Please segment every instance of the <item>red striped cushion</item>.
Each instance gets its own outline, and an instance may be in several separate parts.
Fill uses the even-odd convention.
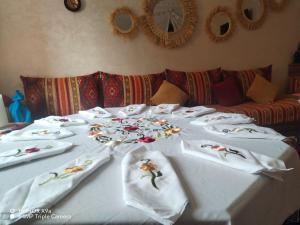
[[[289,93],[299,93],[300,91],[300,76],[293,76],[289,77]]]
[[[104,107],[121,107],[132,104],[145,104],[150,105],[150,99],[156,92],[159,88],[165,78],[165,73],[152,74],[148,75],[129,75],[131,76],[111,74],[102,72],[101,71],[103,89],[104,101]]]
[[[91,75],[73,77],[55,78],[43,78],[27,77],[21,76],[22,82],[23,82],[26,99],[29,108],[35,117],[39,117],[49,115],[67,115],[76,113],[80,110],[85,110],[97,106],[99,102],[99,97],[97,80],[99,76],[99,72]]]
[[[219,67],[218,69],[200,72],[184,72],[180,71],[166,70],[166,79],[170,82],[182,89],[182,90],[188,94],[190,99],[188,104],[189,106],[213,104],[215,101],[212,94],[212,84],[221,81],[221,71]]]
[[[216,105],[211,106],[215,108],[220,112],[242,113],[254,118],[258,125],[272,125],[285,123],[296,122],[300,121],[300,103],[295,99],[288,98],[284,98],[276,101],[274,103],[264,104],[260,104],[252,102],[249,102],[235,106],[228,107]]]
[[[229,76],[235,76],[238,78],[242,91],[243,97],[246,98],[246,94],[251,85],[254,80],[256,74],[260,74],[262,76],[266,79],[270,81],[271,81],[272,75],[272,65],[270,65],[265,67],[254,69],[244,70],[238,71],[222,70],[223,75],[225,78]]]

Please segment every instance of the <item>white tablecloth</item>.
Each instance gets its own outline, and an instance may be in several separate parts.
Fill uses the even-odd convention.
[[[182,128],[180,136],[161,140],[145,145],[150,149],[162,151],[169,159],[184,187],[189,199],[190,203],[182,216],[176,224],[191,224],[262,225],[280,225],[291,214],[300,207],[300,162],[295,150],[279,140],[231,139],[220,137],[207,133],[199,126],[190,125],[190,119],[173,118],[169,116],[159,116],[167,118],[170,123]],[[51,209],[51,213],[41,214],[50,218],[46,219],[39,219],[21,220],[16,224],[67,224],[156,224],[153,220],[146,216],[139,210],[125,205],[122,195],[121,160],[123,156],[122,152],[138,145],[131,144],[123,149],[124,144],[118,147],[118,152],[111,161],[95,172],[80,184],[73,192]],[[282,182],[263,176],[249,174],[196,158],[183,155],[180,150],[180,138],[186,139],[210,139],[225,143],[284,160],[287,167],[295,169],[286,173]],[[88,125],[72,127],[67,128],[78,135],[63,139],[72,142],[77,146],[63,154],[0,170],[0,200],[6,191],[18,184],[42,173],[57,167],[87,151],[102,147],[102,144],[88,137]],[[0,153],[14,146],[28,145],[28,142],[3,143],[0,141]],[[24,129],[29,129],[38,126],[32,125]],[[107,109],[112,112],[117,112],[117,109]],[[90,123],[98,121],[92,119]]]

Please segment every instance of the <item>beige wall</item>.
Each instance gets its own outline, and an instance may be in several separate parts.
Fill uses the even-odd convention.
[[[182,48],[171,50],[161,48],[152,44],[142,32],[132,41],[126,41],[112,34],[109,22],[109,15],[115,8],[126,5],[131,7],[138,15],[142,14],[142,0],[86,0],[82,12],[74,13],[67,11],[63,4],[63,0],[0,0],[0,92],[12,95],[15,89],[20,87],[19,74],[34,75],[56,76],[85,74],[100,70],[109,72],[129,74],[134,73],[146,73],[159,72],[166,68],[185,70],[203,70],[220,66],[229,69],[239,69],[255,67],[270,64],[274,64],[274,82],[283,88],[287,79],[287,68],[292,56],[300,39],[300,0],[290,0],[290,5],[281,13],[270,12],[265,23],[262,28],[256,31],[247,31],[238,24],[236,32],[231,39],[223,43],[216,44],[210,41],[204,30],[204,21],[211,9],[218,5],[228,6],[235,13],[235,0],[197,0],[199,15],[199,23],[193,38]]]

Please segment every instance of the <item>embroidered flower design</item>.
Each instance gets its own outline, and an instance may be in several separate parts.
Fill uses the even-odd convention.
[[[225,158],[227,154],[232,154],[237,155],[245,159],[247,158],[241,153],[240,152],[240,151],[229,148],[223,147],[225,146],[217,145],[205,144],[200,146],[202,147],[200,148],[205,148],[209,147],[210,149],[215,151],[224,152],[224,154]]]
[[[36,147],[32,147],[34,148],[30,148],[23,150],[27,153],[34,153],[40,151],[40,149]]]
[[[151,176],[151,183],[154,188],[158,190],[160,189],[157,186],[156,181],[155,183],[156,178],[163,176],[162,172],[158,170],[157,169],[157,165],[152,162],[151,159],[143,159],[140,161],[145,161],[145,163],[142,163],[140,167],[140,170],[145,174],[141,176],[141,179],[145,177]]]
[[[44,185],[53,180],[57,180],[64,179],[77,173],[85,170],[88,166],[92,164],[94,162],[91,160],[86,160],[83,164],[65,168],[62,173],[52,172],[49,173],[51,176],[46,180],[38,184],[41,185],[39,186]]]
[[[141,137],[143,138],[139,138],[138,141],[141,142],[146,143],[150,143],[155,141],[155,139],[151,137]]]
[[[140,128],[137,126],[127,126],[123,128],[125,129],[123,130],[128,131],[134,131]]]
[[[112,122],[113,121],[121,122],[122,124],[123,119],[121,118],[112,118]]]
[[[102,136],[102,132],[96,131],[90,131],[89,133],[89,137],[91,137],[95,138],[101,136]]]
[[[180,128],[174,127],[172,128],[167,129],[163,132],[168,136],[170,136],[178,133],[182,130]]]
[[[159,126],[161,126],[167,123],[167,120],[157,120],[152,123]]]

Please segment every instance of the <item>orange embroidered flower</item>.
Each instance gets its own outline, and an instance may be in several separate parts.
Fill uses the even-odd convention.
[[[102,136],[102,132],[96,131],[90,131],[89,133],[89,137],[93,137],[94,138]]]
[[[215,145],[211,147],[213,150],[218,151],[224,151],[227,149],[225,147],[217,145]]]
[[[104,126],[101,124],[93,124],[89,127],[92,129],[99,129]]]
[[[157,120],[153,122],[155,125],[163,125],[167,123],[167,121],[165,120]]]
[[[140,167],[141,170],[146,171],[150,171],[155,170],[157,166],[153,163],[149,162],[145,163],[143,163]]]
[[[75,166],[67,168],[63,171],[66,173],[75,173],[83,170],[83,167],[79,166]]]
[[[166,135],[170,136],[171,135],[179,133],[181,130],[180,128],[170,128],[168,129],[167,129],[164,131]]]

